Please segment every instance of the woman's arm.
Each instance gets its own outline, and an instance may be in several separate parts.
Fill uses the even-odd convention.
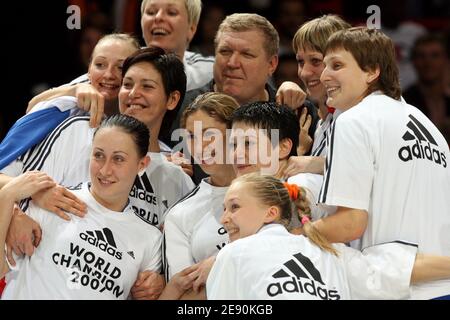
[[[363,235],[365,230],[366,230],[368,218],[368,213],[364,210],[342,207],[338,207],[336,213],[313,222],[314,226],[318,229],[321,234],[327,238],[330,243],[346,243],[358,239]]]
[[[438,280],[446,279],[450,279],[450,257],[430,255],[420,253],[416,255],[416,257],[411,275],[411,279],[410,283],[414,284],[422,282]]]
[[[14,178],[9,176],[8,176],[4,174],[0,173],[0,190],[9,182]]]
[[[3,190],[0,190],[0,249],[0,266],[0,279],[9,271],[8,263],[7,265],[5,254],[5,250],[3,249],[5,246],[6,237],[10,222],[12,217],[14,205],[15,202],[13,197],[11,197],[8,193]]]
[[[325,162],[325,158],[320,156],[291,156],[288,161],[288,164],[284,171],[284,177],[287,178],[294,176],[300,173],[310,173],[323,175],[324,168]]]
[[[40,102],[45,101],[47,101],[58,97],[65,96],[76,96],[76,89],[77,85],[72,85],[74,86],[62,86],[54,88],[49,89],[37,95],[30,100],[27,108],[26,113],[29,113],[34,106]]]
[[[64,96],[72,96],[77,98],[77,102],[78,108],[87,112],[90,112],[91,118],[90,123],[91,127],[97,127],[100,123],[104,114],[105,100],[103,96],[95,87],[88,83],[79,83],[71,86],[62,86],[48,90],[34,97],[29,103],[26,112],[28,113],[37,103]]]
[[[13,212],[14,204],[15,202],[28,197],[40,190],[49,188],[55,186],[55,182],[44,173],[37,171],[30,171],[13,179],[0,190],[0,248],[2,248],[0,251],[0,277],[3,277],[9,269],[5,257],[5,252],[3,248],[5,247],[5,241],[7,233]]]

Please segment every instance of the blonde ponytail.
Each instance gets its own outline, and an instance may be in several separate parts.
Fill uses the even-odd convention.
[[[272,176],[266,175],[262,175],[258,173],[250,173],[236,178],[232,183],[242,182],[251,184],[251,193],[263,204],[269,206],[275,206],[279,208],[281,213],[279,218],[276,222],[287,227],[292,217],[293,212],[299,215],[300,221],[302,221],[304,235],[308,237],[310,241],[323,250],[327,251],[337,256],[338,252],[318,230],[314,226],[311,222],[311,214],[310,203],[307,197],[305,189],[294,184],[283,183],[278,179]]]
[[[302,187],[293,184],[283,183],[287,189],[290,196],[291,200],[294,205],[296,211],[303,226],[303,234],[312,242],[323,250],[327,251],[337,256],[338,256],[338,252],[333,246],[320,232],[314,225],[311,221],[311,213],[310,202],[306,196],[306,190]],[[293,190],[298,189],[298,192]]]

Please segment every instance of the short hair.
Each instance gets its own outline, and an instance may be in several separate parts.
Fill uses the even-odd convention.
[[[136,149],[140,158],[144,157],[148,152],[150,135],[149,130],[145,124],[134,118],[123,114],[115,114],[104,119],[100,125],[95,131],[93,136],[95,137],[98,131],[104,128],[109,128],[116,127],[120,129],[124,132],[130,135],[135,144]]]
[[[272,102],[259,101],[243,105],[234,111],[232,117],[232,123],[234,124],[240,122],[256,128],[267,130],[269,140],[271,129],[279,129],[279,141],[271,141],[272,145],[276,145],[281,141],[285,139],[290,139],[293,145],[291,150],[289,156],[297,156],[297,147],[299,143],[299,137],[300,129],[298,120],[296,115],[289,107]]]
[[[416,39],[412,48],[411,49],[411,59],[417,58],[418,48],[421,46],[432,43],[436,43],[440,45],[441,46],[446,57],[448,56],[447,47],[446,42],[442,35],[433,33],[429,33],[422,36]]]
[[[338,31],[347,29],[352,26],[337,15],[330,14],[316,18],[305,23],[297,30],[292,41],[293,49],[295,53],[300,49],[310,49],[324,54],[327,41],[332,34]]]
[[[159,137],[163,137],[167,135],[169,131],[170,125],[175,120],[177,113],[184,99],[186,91],[186,84],[187,80],[183,64],[174,53],[166,53],[162,48],[150,46],[137,51],[126,59],[123,64],[122,75],[124,77],[129,68],[133,65],[142,62],[149,62],[158,71],[162,79],[164,89],[167,96],[176,91],[180,92],[180,98],[176,107],[172,110],[166,110],[159,133]]]
[[[365,27],[355,27],[345,30],[339,31],[331,36],[325,48],[325,54],[339,49],[343,49],[351,53],[361,69],[365,72],[379,68],[380,74],[378,78],[369,85],[366,95],[378,90],[380,90],[386,95],[396,100],[400,100],[401,93],[401,89],[399,81],[399,72],[396,57],[394,44],[392,40],[380,31],[375,29],[369,29]]]
[[[158,72],[161,76],[165,92],[167,96],[176,91],[180,92],[180,99],[177,106],[182,103],[186,90],[186,76],[183,64],[174,53],[166,53],[162,48],[151,46],[149,47],[140,49],[126,59],[123,64],[122,77],[124,77],[129,68],[133,65],[142,62],[150,63]]]
[[[197,26],[199,22],[200,17],[202,8],[202,1],[200,0],[185,0],[185,4],[187,12],[188,18],[188,22]],[[148,0],[143,0],[141,4],[141,15],[144,13],[145,7]]]
[[[263,47],[269,58],[275,55],[278,55],[279,47],[279,37],[278,33],[272,24],[265,18],[257,14],[251,13],[234,13],[236,14],[229,15],[223,20],[219,27],[214,40],[215,46],[217,48],[220,36],[225,31],[241,32],[250,31],[259,31],[263,36],[264,40]]]
[[[234,111],[239,107],[239,103],[232,97],[228,95],[222,93],[214,92],[209,92],[200,95],[185,109],[182,115],[180,123],[182,128],[186,128],[186,121],[189,116],[198,111],[203,111],[211,117],[215,119],[220,122],[225,124],[227,128],[231,128],[231,118]]]

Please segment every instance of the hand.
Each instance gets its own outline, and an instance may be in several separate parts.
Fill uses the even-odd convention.
[[[194,282],[193,284],[193,288],[194,292],[198,293],[201,289],[202,287],[206,286],[206,282],[210,272],[214,264],[216,258],[217,257],[213,256],[204,260],[199,263],[199,266],[196,272],[197,277]]]
[[[166,156],[168,161],[169,161],[177,165],[181,166],[181,167],[185,173],[191,177],[193,176],[193,165],[191,164],[190,163],[189,159],[186,159],[183,154],[184,153],[178,152],[175,153],[170,155]]]
[[[299,145],[297,148],[297,153],[299,156],[303,155],[311,149],[313,142],[312,136],[311,138],[308,133],[311,125],[312,119],[311,114],[310,116],[307,112],[307,108],[303,107],[300,117],[299,122],[300,126]]]
[[[37,223],[31,218],[23,212],[15,205],[13,215],[10,223],[6,240],[6,256],[9,262],[14,267],[16,264],[12,254],[12,251],[19,256],[25,255],[30,256],[34,253],[34,248],[39,246],[42,235],[42,231],[38,223]]]
[[[80,83],[75,85],[76,87],[75,92],[75,96],[77,99],[79,108],[85,111],[90,112],[90,126],[94,128],[98,126],[101,123],[104,112],[104,96],[94,87],[90,84],[84,83]]]
[[[306,99],[306,94],[300,87],[300,86],[293,82],[289,81],[284,81],[280,86],[277,92],[276,97],[276,102],[279,104],[284,104],[293,110],[295,110],[302,106]]]
[[[300,173],[303,173],[308,172],[309,162],[310,162],[309,157],[299,156],[291,156],[288,160],[287,166],[285,168],[283,173],[283,177],[286,179],[290,177],[294,176]]]
[[[80,217],[84,217],[86,213],[87,209],[86,204],[79,199],[72,193],[65,188],[59,185],[57,185],[49,189],[43,190],[32,195],[32,200],[41,208],[45,209],[52,212],[56,214],[63,219],[69,221],[71,217],[63,211],[69,212],[75,215]]]
[[[195,264],[182,270],[174,275],[167,284],[164,290],[159,299],[162,300],[175,300],[179,299],[188,292],[193,292],[191,291],[194,281],[197,277],[197,271],[199,264]]]
[[[165,283],[163,276],[153,271],[144,271],[139,273],[138,277],[131,289],[131,292],[133,299],[140,300],[154,300],[158,299],[164,288]]]
[[[56,185],[52,178],[49,177],[46,173],[38,171],[29,171],[13,179],[6,184],[2,189],[2,191],[11,195],[12,199],[16,202],[29,197],[37,192],[42,190],[44,191]]]

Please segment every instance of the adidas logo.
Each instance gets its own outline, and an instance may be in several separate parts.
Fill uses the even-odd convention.
[[[415,142],[412,146],[408,145],[399,149],[398,156],[402,161],[407,162],[414,159],[414,158],[427,160],[433,162],[446,168],[447,164],[445,154],[438,149],[437,143],[427,129],[413,116],[409,115],[410,120],[407,125],[408,129],[411,130],[406,132],[402,137],[404,141],[411,141],[415,140]]]
[[[135,256],[133,251],[128,251],[127,254],[134,259],[135,259]]]
[[[102,230],[89,231],[83,232],[79,235],[81,239],[96,247],[121,261],[122,257],[122,252],[117,251],[117,247],[111,230],[107,228],[103,228]]]
[[[141,177],[137,175],[132,189],[129,195],[131,197],[139,199],[145,201],[150,204],[157,205],[157,198],[153,195],[154,191],[152,186],[146,173],[144,173]]]
[[[68,186],[67,189],[69,190],[73,190],[73,191],[77,190],[81,190],[83,183],[79,183],[78,185],[72,186]],[[90,185],[89,183],[89,187],[90,189]]]
[[[321,274],[313,264],[310,259],[300,253],[293,255],[294,259],[288,261],[283,265],[292,273],[291,275],[282,268],[271,276],[278,281],[268,284],[267,292],[270,297],[275,297],[280,294],[285,293],[296,293],[309,294],[318,297],[323,300],[340,300],[340,296],[338,290],[328,290],[321,277]]]

